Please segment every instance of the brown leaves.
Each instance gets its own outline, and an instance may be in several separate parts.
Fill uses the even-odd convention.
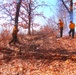
[[[53,36],[50,34],[46,35],[42,34],[40,35],[30,36],[26,36],[26,39],[25,36],[19,36],[18,34],[19,38],[22,37],[22,39],[20,39],[21,42],[26,44],[22,45],[24,44],[19,45],[21,44],[17,44],[14,46],[15,45],[11,46],[7,46],[7,43],[5,43],[7,48],[4,48],[0,50],[0,75],[76,75],[76,54],[75,50],[76,46],[75,48],[76,44],[75,41],[76,41],[74,37],[74,39],[64,38],[66,37],[58,38],[57,38]],[[0,42],[1,45],[3,43],[1,42]],[[4,45],[3,47],[5,47]],[[34,47],[36,48],[33,48]]]

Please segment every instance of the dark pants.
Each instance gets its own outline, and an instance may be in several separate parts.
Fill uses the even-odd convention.
[[[12,34],[12,39],[9,43],[10,45],[13,41],[14,45],[17,41],[18,43],[17,35],[16,34]]]
[[[63,33],[63,27],[61,27],[60,30],[60,37],[62,37]]]
[[[69,34],[70,37],[72,34],[72,38],[74,38],[74,32],[75,34],[74,29],[70,29]]]

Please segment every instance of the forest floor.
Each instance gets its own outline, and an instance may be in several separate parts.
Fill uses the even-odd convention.
[[[9,42],[8,38],[3,38],[3,39],[0,43],[0,75],[76,75],[76,35],[74,39],[70,38],[72,37],[65,36],[67,37],[58,38],[54,36],[53,37],[50,35],[44,36],[46,35],[36,35],[34,36],[24,36],[23,38],[23,36],[19,38],[19,40],[21,43],[22,44],[10,45],[7,43]]]

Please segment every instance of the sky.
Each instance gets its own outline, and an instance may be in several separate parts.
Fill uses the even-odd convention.
[[[44,1],[46,4],[50,5],[50,9],[49,9],[49,7],[46,7],[44,8],[44,14],[46,17],[49,17],[49,16],[54,15],[55,12],[55,7],[56,7],[57,0],[41,0],[41,1]],[[50,10],[51,9],[51,10]]]
[[[45,16],[45,17],[49,18],[53,16],[55,16],[56,12],[56,6],[57,0],[41,0],[39,1],[43,1],[47,4],[50,5],[50,9],[49,7],[40,8],[39,7],[38,12],[44,11],[43,12]],[[35,22],[39,22],[37,23],[44,25],[46,22],[47,21],[42,18],[40,18],[36,17]]]
[[[56,9],[56,3],[57,3],[57,0],[38,0],[40,3],[42,1],[49,5],[52,7],[49,9],[48,7],[40,8],[40,9],[38,9],[38,12],[40,12],[43,11],[44,12],[44,14],[47,18],[50,18],[54,16],[55,17],[57,12],[56,11],[57,9]],[[36,17],[34,21],[42,25],[43,25],[47,23],[46,20],[44,20],[43,18]],[[3,1],[5,2],[8,1],[10,2],[14,0],[0,0],[0,2],[3,2]],[[3,20],[0,20],[0,23],[1,23],[1,21],[3,22]],[[76,0],[74,0],[75,2]],[[51,10],[50,10],[51,9]]]

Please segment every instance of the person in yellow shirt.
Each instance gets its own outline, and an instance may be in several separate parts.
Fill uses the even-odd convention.
[[[63,35],[63,30],[64,24],[62,20],[60,18],[59,21],[58,26],[60,30],[60,37],[64,36]]]
[[[72,33],[72,38],[74,38],[75,28],[75,24],[71,21],[70,20],[69,29],[70,27],[69,35],[70,37]]]
[[[17,35],[18,31],[18,27],[15,25],[13,29],[12,36],[12,40],[9,42],[10,46],[13,41],[14,45],[17,41],[18,43]]]

